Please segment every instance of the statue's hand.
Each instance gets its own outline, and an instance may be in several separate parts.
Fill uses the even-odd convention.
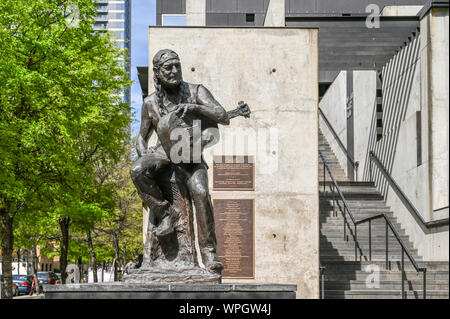
[[[239,115],[246,117],[244,118],[249,118],[251,113],[250,109],[247,103],[241,101],[238,103],[238,107],[237,109],[239,113]]]
[[[198,110],[198,106],[195,104],[180,104],[177,110],[176,109],[176,114],[180,114],[181,112],[181,118],[183,118],[186,114],[190,112],[194,112]]]

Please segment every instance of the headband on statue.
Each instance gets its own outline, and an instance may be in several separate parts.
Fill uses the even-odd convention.
[[[168,61],[174,59],[178,59],[179,61],[179,56],[174,51],[167,49],[163,49],[165,50],[161,50],[154,56],[153,61],[153,66],[154,68],[158,68],[163,64]]]

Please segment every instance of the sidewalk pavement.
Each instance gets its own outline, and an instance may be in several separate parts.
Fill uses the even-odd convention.
[[[32,296],[28,295],[24,295],[13,297],[13,299],[44,299],[44,294],[42,293],[38,294],[33,294]]]

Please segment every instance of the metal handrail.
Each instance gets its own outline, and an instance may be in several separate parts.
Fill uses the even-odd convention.
[[[335,201],[334,194],[336,188],[337,192],[343,203],[344,209],[341,208],[337,199],[336,202],[341,210],[344,220],[344,240],[348,242],[348,238],[346,234],[346,226],[351,229],[349,222],[347,222],[346,213],[350,216],[350,218],[353,223],[355,231],[353,234],[353,237],[355,245],[355,260],[357,260],[357,250],[358,246],[355,234],[356,230],[355,222],[356,222],[354,217],[349,208],[347,202],[338,185],[332,174],[330,169],[324,157],[319,150],[319,155],[321,158],[324,165],[324,193],[325,191],[325,170],[327,170],[330,177],[332,181],[333,189],[332,187],[333,199],[333,213],[334,211],[334,205]]]
[[[343,151],[349,161],[353,167],[355,171],[355,180],[357,179],[358,173],[359,162],[354,160],[353,156],[349,153],[347,149],[342,142],[331,124],[328,120],[321,108],[319,106],[319,113],[322,117],[323,118],[325,123],[328,127],[338,143],[338,144]]]
[[[400,199],[405,206],[410,212],[424,231],[427,233],[429,229],[441,226],[449,225],[449,218],[431,221],[426,222],[422,217],[422,216],[414,206],[395,181],[392,176],[391,176],[373,151],[370,151],[369,154],[370,161],[375,163],[381,172]],[[370,180],[373,180],[372,175],[372,167],[370,164],[369,168]]]
[[[324,279],[325,281],[324,275],[326,268],[320,264],[319,265],[319,270],[321,278],[321,299],[325,299],[325,294],[324,283]]]
[[[343,203],[344,209],[341,209],[344,219],[344,240],[348,240],[345,232],[347,224],[350,227],[346,219],[345,215],[347,211],[354,225],[354,230],[353,237],[355,244],[355,260],[356,262],[358,257],[357,250],[359,248],[362,257],[362,251],[357,240],[357,226],[362,223],[369,222],[369,260],[372,260],[371,247],[371,221],[380,218],[384,218],[386,225],[386,269],[389,269],[389,248],[388,244],[389,242],[388,231],[389,227],[402,248],[401,260],[402,282],[402,299],[406,298],[405,293],[404,284],[406,277],[404,267],[404,255],[405,253],[413,265],[417,272],[423,272],[423,298],[426,299],[426,276],[427,268],[420,268],[417,263],[404,244],[395,228],[385,214],[381,214],[356,221],[355,220],[341,191],[328,166],[324,157],[319,150],[319,155],[322,160],[324,167],[323,181],[324,185],[324,193],[325,191],[325,170],[327,171],[332,181],[333,189],[332,187],[333,197],[333,213],[334,211],[334,204],[335,200],[334,195],[334,188],[336,190]],[[336,200],[339,206],[340,208],[339,202]]]
[[[382,218],[385,220],[386,224],[386,269],[390,268],[389,267],[388,248],[388,227],[389,227],[400,245],[402,249],[401,261],[402,277],[402,299],[405,295],[404,283],[406,279],[404,268],[404,254],[406,254],[408,258],[413,265],[416,271],[423,273],[423,299],[426,299],[426,276],[427,268],[423,268],[419,267],[413,256],[410,253],[401,239],[400,236],[390,221],[384,213],[377,215],[373,216],[360,220],[355,223],[355,227],[361,224],[368,222],[369,224],[369,260],[372,260],[371,251],[371,221]],[[357,232],[356,234],[356,241],[357,239]]]

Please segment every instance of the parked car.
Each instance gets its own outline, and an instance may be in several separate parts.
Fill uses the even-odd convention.
[[[55,284],[58,279],[57,275],[53,272],[37,272],[37,276],[38,278],[39,284],[43,285],[50,284]]]
[[[18,294],[16,295],[25,294],[29,294],[31,290],[32,282],[32,276],[22,275],[14,275],[13,273],[12,277],[13,283],[18,289]],[[13,289],[14,291],[14,286]]]

